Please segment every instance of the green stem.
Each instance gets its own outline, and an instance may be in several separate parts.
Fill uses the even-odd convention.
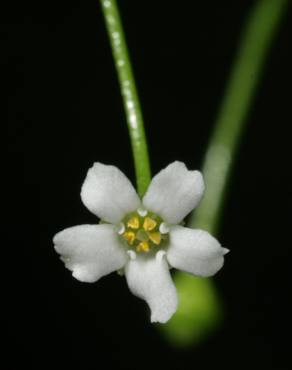
[[[204,198],[200,206],[190,221],[190,226],[209,230],[212,234],[216,233],[218,227],[227,184],[243,130],[261,75],[267,53],[280,23],[281,17],[289,0],[259,0],[251,10],[242,34],[237,55],[235,60],[214,131],[208,146],[203,168],[206,185],[206,190]],[[162,332],[171,343],[176,346],[187,346],[201,341],[220,324],[223,313],[221,304],[212,279],[200,279],[177,271],[175,278],[179,296],[181,302],[176,313],[170,321],[162,328]]]
[[[134,78],[126,43],[118,8],[115,0],[100,0],[101,5],[110,42],[121,91],[132,148],[134,159],[138,193],[142,196],[146,191],[151,179],[149,158],[145,133],[141,109],[139,101]]]
[[[218,228],[227,186],[242,134],[253,99],[262,74],[266,57],[289,0],[259,0],[252,9],[242,33],[240,47],[236,56],[224,97],[212,137],[208,146],[203,166],[203,172],[206,184],[206,192],[200,205],[190,220],[190,226],[207,230],[215,234]]]

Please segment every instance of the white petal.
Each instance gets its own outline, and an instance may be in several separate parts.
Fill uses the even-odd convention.
[[[144,256],[137,256],[136,259],[130,260],[127,264],[125,270],[128,285],[133,294],[145,300],[148,304],[151,310],[151,322],[159,322],[164,323],[170,319],[177,307],[177,296],[176,289],[171,278],[168,265],[166,261],[158,251],[156,257]]]
[[[196,207],[200,200],[204,191],[204,184],[202,174],[198,171],[189,171],[186,167],[184,163],[176,161],[158,173],[153,179],[143,199],[143,203],[146,208],[158,214],[167,222],[172,224],[176,224],[183,220],[186,215]]]
[[[127,178],[116,166],[104,165],[100,163],[95,163],[92,168],[90,168],[81,190],[81,198],[86,207],[93,213],[103,220],[108,222],[115,223],[119,222],[126,214],[135,210],[140,206],[141,202],[134,188],[131,183]]]
[[[223,254],[226,254],[226,249],[221,247],[218,241],[207,232],[202,230],[195,230],[179,226],[175,226],[171,228],[169,236],[169,247],[167,251],[167,259],[170,265],[176,268],[193,274],[199,276],[212,276],[223,266],[224,260]]]
[[[73,272],[72,275],[77,279],[84,282],[93,282],[97,280],[101,277],[119,269],[125,265],[127,259],[126,252],[119,240],[113,225],[81,225],[66,229],[56,234],[53,240],[57,252],[61,254],[61,258],[67,268]]]

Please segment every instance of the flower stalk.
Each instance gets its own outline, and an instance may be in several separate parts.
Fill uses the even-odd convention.
[[[264,64],[272,43],[288,4],[288,0],[258,0],[252,9],[243,29],[238,51],[230,75],[214,129],[207,148],[202,170],[206,184],[206,192],[200,205],[190,220],[189,227],[205,229],[214,234],[218,229],[229,179],[247,119],[258,86],[264,70]]]
[[[138,193],[142,197],[146,191],[151,179],[151,175],[149,157],[141,108],[135,83],[133,72],[123,29],[118,8],[115,0],[100,0],[100,2],[111,47],[114,61],[118,77],[120,89],[122,95],[124,108],[129,132],[134,160]]]
[[[251,9],[250,14],[243,28],[239,48],[232,67],[230,76],[210,141],[207,148],[202,170],[206,185],[206,189],[203,200],[191,217],[188,226],[194,228],[204,229],[216,235],[221,218],[228,183],[250,109],[262,76],[263,67],[273,40],[277,32],[288,4],[288,0],[258,0]],[[188,303],[179,305],[178,310],[170,322],[163,327],[163,331],[168,340],[174,345],[186,346],[200,341],[219,324],[222,316],[221,306],[212,279],[197,279],[177,271],[175,278],[181,302],[185,302],[188,296]]]

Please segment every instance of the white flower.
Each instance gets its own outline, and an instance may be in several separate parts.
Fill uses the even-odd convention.
[[[177,307],[177,293],[170,274],[169,269],[173,267],[198,276],[212,276],[222,267],[224,260],[223,256],[228,250],[221,247],[217,240],[206,231],[189,229],[179,225],[186,215],[198,205],[204,190],[204,183],[201,173],[197,171],[189,171],[182,162],[173,162],[154,177],[142,201],[139,198],[131,183],[117,167],[97,163],[89,170],[81,191],[81,198],[86,207],[102,220],[102,224],[75,226],[59,232],[54,238],[55,250],[61,254],[61,259],[76,279],[85,282],[94,282],[103,276],[115,271],[124,271],[129,288],[133,293],[147,302],[151,310],[151,321],[164,323],[170,319]]]

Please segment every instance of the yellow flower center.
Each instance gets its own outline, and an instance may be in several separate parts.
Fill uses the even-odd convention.
[[[127,215],[123,221],[125,228],[121,236],[127,243],[131,248],[138,252],[148,253],[152,250],[159,248],[163,246],[163,241],[167,239],[167,235],[160,232],[160,226],[163,221],[159,216],[153,213],[148,213],[142,216],[137,212]]]

